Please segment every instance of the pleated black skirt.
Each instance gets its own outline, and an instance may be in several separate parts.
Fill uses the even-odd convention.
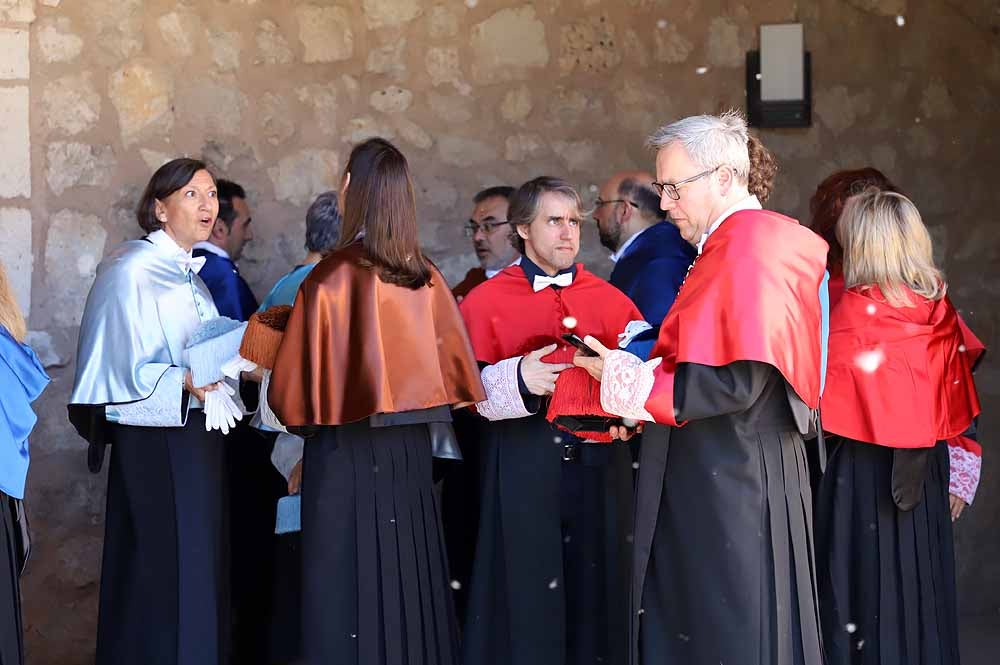
[[[949,480],[949,458],[946,443],[939,442],[929,457],[921,500],[912,511],[900,511],[894,503],[891,486],[894,449],[843,439],[836,446],[820,486],[816,504],[817,546],[822,620],[828,665],[960,665],[959,652],[954,554],[948,494]]]
[[[18,528],[12,511],[12,502],[5,493],[0,492],[0,665],[20,665],[23,661],[23,628],[21,615],[16,530]]]
[[[797,432],[747,432],[735,437],[727,417],[691,423],[682,429],[648,428],[643,436],[640,476],[650,469],[646,459],[671,438],[640,610],[639,661],[644,665],[683,663],[687,665],[822,665],[812,532],[812,501],[805,450]]]
[[[303,660],[311,665],[455,665],[458,661],[458,632],[454,615],[439,509],[433,488],[431,443],[425,423],[374,428],[365,421],[325,429],[305,443],[302,494],[303,598]]]
[[[159,428],[113,425],[101,583],[96,664],[103,665],[218,665],[228,662],[229,596],[229,561],[223,440],[219,431],[206,432],[203,413],[192,411],[185,428]]]

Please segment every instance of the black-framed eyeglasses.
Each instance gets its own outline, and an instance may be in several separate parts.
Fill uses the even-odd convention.
[[[640,207],[634,202],[629,200],[621,199],[607,200],[603,200],[598,197],[595,201],[595,209],[603,206],[608,204],[619,203],[626,203],[638,209]]]
[[[480,230],[484,235],[489,236],[493,234],[497,228],[509,224],[509,220],[486,222],[479,224],[470,219],[464,227],[464,233],[467,238],[473,238]]]
[[[695,181],[711,174],[723,166],[720,165],[683,180],[676,183],[667,183],[653,182],[652,185],[661,197],[665,192],[667,196],[673,200],[679,200],[680,196],[679,187],[685,184]]]

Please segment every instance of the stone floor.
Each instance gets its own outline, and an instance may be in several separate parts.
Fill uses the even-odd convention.
[[[985,616],[962,617],[960,631],[962,665],[995,665],[1000,659],[1000,620],[1000,614]]]

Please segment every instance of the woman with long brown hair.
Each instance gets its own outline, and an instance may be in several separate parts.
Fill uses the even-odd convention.
[[[431,466],[433,456],[453,456],[456,449],[450,427],[450,408],[484,399],[479,373],[458,309],[443,277],[420,251],[413,188],[406,159],[390,142],[373,138],[354,147],[344,173],[341,190],[343,226],[339,243],[302,282],[266,389],[269,405],[284,427],[306,435],[302,480],[303,586],[303,652],[309,664],[405,665],[450,665],[458,662],[457,633]]]
[[[971,371],[977,354],[965,347],[958,315],[946,295],[946,284],[933,259],[931,238],[912,202],[901,194],[872,188],[847,199],[835,228],[842,258],[845,291],[831,314],[827,384],[821,403],[823,429],[831,435],[832,453],[816,498],[816,555],[824,644],[829,665],[951,664],[959,662],[952,519],[957,516],[956,501],[971,502],[973,489],[954,486],[955,470],[978,476],[978,466],[964,452],[979,445],[962,437],[980,410]]]
[[[31,405],[48,383],[49,379],[33,351],[25,344],[26,324],[15,299],[4,268],[0,263],[0,665],[20,665],[23,661],[23,630],[20,608],[19,578],[27,556],[27,527],[22,503],[29,461],[28,436],[37,420]]]

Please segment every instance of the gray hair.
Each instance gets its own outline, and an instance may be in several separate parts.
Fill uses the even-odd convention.
[[[710,169],[722,166],[728,166],[732,168],[738,180],[745,185],[749,181],[750,161],[748,147],[749,136],[746,120],[738,111],[730,110],[719,116],[707,115],[690,116],[660,128],[648,139],[647,144],[654,149],[660,149],[677,142],[683,145],[691,159],[703,169]]]
[[[333,191],[328,191],[319,195],[309,208],[306,217],[306,247],[309,251],[325,254],[332,250],[337,243],[340,235],[342,218],[338,203],[338,194]]]

